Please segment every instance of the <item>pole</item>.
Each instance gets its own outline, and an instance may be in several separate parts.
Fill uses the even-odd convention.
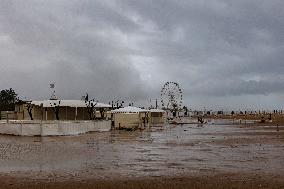
[[[156,110],[158,107],[158,103],[156,98],[156,108],[155,106]]]
[[[40,107],[41,105],[41,124],[43,120],[43,104],[41,103]]]
[[[23,105],[23,120],[25,120],[25,115],[24,110],[25,110],[24,106],[26,105]]]
[[[43,124],[42,126],[43,116],[43,103],[41,103],[41,119],[40,130],[40,134],[42,137],[42,130]]]
[[[67,107],[66,105],[65,111],[66,121],[67,119]]]
[[[45,118],[47,122],[47,117],[48,113],[47,112],[47,108],[45,108]]]
[[[77,107],[75,107],[75,120],[77,120]]]

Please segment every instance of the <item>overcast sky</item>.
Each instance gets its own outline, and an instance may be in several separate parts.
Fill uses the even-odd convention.
[[[229,108],[264,109],[284,107],[284,0],[278,0],[151,0],[112,0],[47,0],[0,0],[0,89],[13,88],[22,98],[31,99],[48,99],[51,94],[49,83],[55,81],[57,94],[61,99],[80,99],[87,91],[91,97],[106,102],[115,99],[123,99],[134,102],[138,105],[147,103],[151,99],[160,98],[160,91],[165,81],[174,81],[179,83],[184,95],[184,104],[192,108],[224,109]]]

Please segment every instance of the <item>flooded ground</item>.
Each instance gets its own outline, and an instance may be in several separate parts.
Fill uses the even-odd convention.
[[[167,125],[163,127],[152,127],[150,131],[146,130],[142,131],[129,132],[125,131],[98,132],[76,136],[52,137],[34,137],[0,136],[0,174],[5,175],[21,177],[28,177],[37,180],[61,180],[100,179],[125,178],[162,177],[174,177],[188,175],[196,175],[226,173],[239,173],[264,174],[278,176],[284,175],[284,127],[280,127],[280,131],[276,132],[276,127],[270,126],[263,126],[227,125],[219,121],[220,124],[194,125]]]
[[[280,126],[278,132],[276,126],[270,125],[241,124],[235,125],[234,121],[215,120],[203,125],[192,124],[176,125],[166,125],[162,127],[153,127],[149,130],[130,132],[125,131],[97,132],[76,136],[48,137],[25,137],[0,135],[0,188],[56,188],[60,189],[85,188],[113,188],[117,189],[124,188],[174,188],[181,189],[191,187],[197,189],[222,188],[243,188],[247,189],[258,188],[284,188],[284,127]]]

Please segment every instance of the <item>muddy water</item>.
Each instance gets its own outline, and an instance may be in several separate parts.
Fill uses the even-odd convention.
[[[161,127],[151,128],[151,130],[130,132],[124,131],[116,131],[97,133],[93,133],[77,136],[51,137],[32,137],[0,136],[0,174],[5,174],[21,176],[30,176],[36,179],[47,179],[51,177],[55,177],[61,179],[75,179],[90,178],[107,179],[116,177],[175,176],[189,174],[197,174],[223,172],[241,172],[264,173],[278,175],[284,175],[284,127],[281,127],[278,133],[274,127],[258,127],[227,125],[223,123],[217,124],[212,125],[177,125],[179,126],[168,125]]]

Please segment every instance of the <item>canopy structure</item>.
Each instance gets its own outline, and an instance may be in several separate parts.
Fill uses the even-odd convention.
[[[111,113],[138,113],[149,112],[149,110],[147,110],[131,106],[126,106],[128,107],[121,108],[114,110],[111,111]]]
[[[43,107],[51,107],[58,106],[58,105],[61,107],[76,107],[78,108],[83,107],[87,107],[85,101],[81,100],[42,100],[44,101],[33,101],[30,103],[37,106],[41,106],[42,103]],[[111,108],[111,105],[97,102],[95,102],[95,107],[100,108]],[[59,101],[60,101],[60,104],[59,103]]]

